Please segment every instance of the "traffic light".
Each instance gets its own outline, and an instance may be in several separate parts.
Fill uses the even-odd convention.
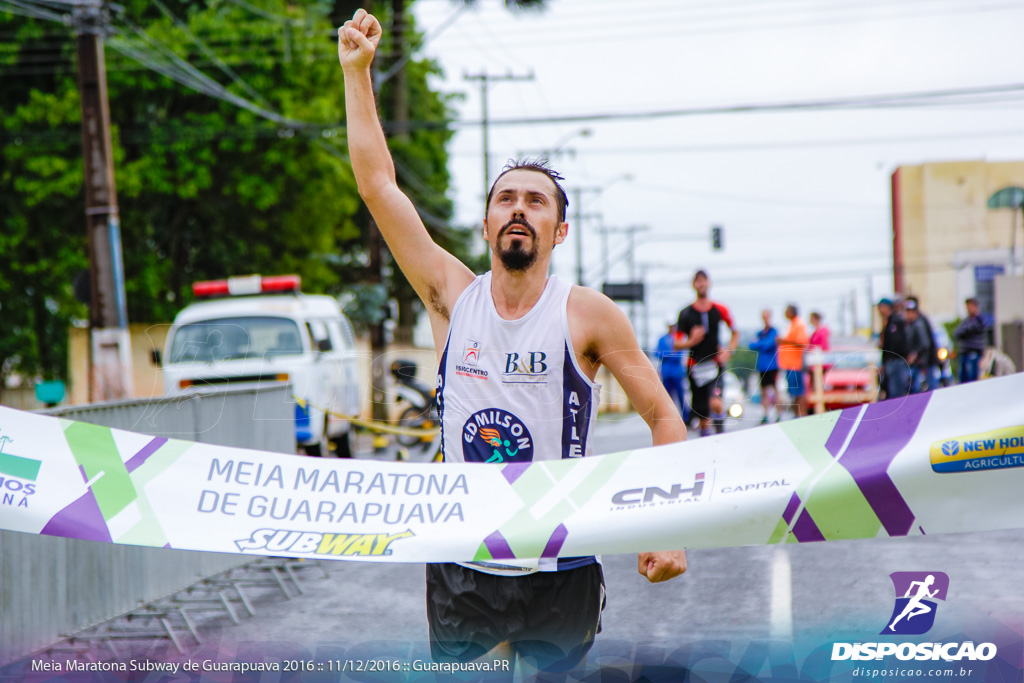
[[[717,251],[723,249],[723,230],[721,226],[711,226],[711,245],[713,250]]]

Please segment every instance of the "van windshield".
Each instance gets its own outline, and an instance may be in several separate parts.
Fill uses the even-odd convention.
[[[238,317],[210,320],[184,325],[175,332],[171,347],[170,363],[209,363],[229,360],[270,356],[302,354],[304,350],[299,326],[292,319],[275,317]]]

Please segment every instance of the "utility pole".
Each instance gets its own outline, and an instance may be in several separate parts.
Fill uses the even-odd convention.
[[[613,228],[607,227],[603,229],[605,240],[605,279],[607,280],[608,274],[607,270],[608,266],[607,259],[607,235],[611,232],[622,232],[628,234],[628,261],[630,282],[636,282],[636,266],[635,259],[636,233],[649,230],[651,226],[643,225],[636,225],[623,228]],[[632,327],[636,330],[635,319],[635,302],[630,302],[629,317]]]
[[[73,16],[77,39],[82,126],[86,220],[90,266],[89,402],[124,399],[133,396],[130,342],[128,327],[119,219],[115,184],[103,42],[103,35],[108,25],[107,8],[97,0],[84,0],[75,6]]]
[[[386,378],[384,365],[386,350],[385,326],[383,320],[369,325],[371,357],[371,415],[374,420],[386,421],[388,417],[385,392]],[[367,228],[368,268],[368,282],[379,287],[385,287],[382,271],[383,265],[383,252],[386,247],[381,233],[374,219],[370,216]],[[380,90],[381,86],[379,70],[379,64],[375,61],[371,69],[375,103],[380,107]],[[385,447],[387,442],[386,438],[374,438],[374,450]],[[372,10],[373,0],[364,0],[363,6],[368,13]],[[402,37],[396,35],[393,40],[400,41]],[[401,19],[395,21],[400,25]]]
[[[856,288],[852,288],[850,295],[850,312],[852,324],[852,334],[856,336],[858,327],[856,300]]]
[[[481,89],[482,113],[483,159],[483,173],[484,197],[485,201],[490,188],[489,177],[489,148],[488,125],[488,88],[490,82],[531,81],[535,78],[532,71],[527,75],[515,75],[509,72],[503,75],[490,74],[483,72],[476,74],[464,74],[464,81],[479,81]]]
[[[582,247],[583,239],[582,224],[584,219],[589,218],[596,217],[597,214],[584,214],[582,211],[582,196],[584,192],[599,193],[603,190],[599,187],[577,187],[569,190],[573,197],[573,202],[575,206],[576,256],[576,284],[583,286],[583,251]]]
[[[866,282],[868,302],[868,316],[869,336],[873,336],[875,331],[874,322],[874,310],[875,302],[872,277],[871,275],[866,275]]]

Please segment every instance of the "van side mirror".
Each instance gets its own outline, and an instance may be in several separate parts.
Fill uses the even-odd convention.
[[[152,364],[158,367],[162,367],[162,354],[161,350],[157,349],[151,349],[151,360]]]
[[[332,350],[332,346],[329,338],[317,339],[317,345],[318,351],[323,352],[327,352]]]

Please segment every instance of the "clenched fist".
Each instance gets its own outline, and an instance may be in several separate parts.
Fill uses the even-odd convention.
[[[367,69],[371,63],[382,34],[381,26],[378,20],[363,9],[358,9],[351,20],[347,21],[339,30],[338,54],[340,63],[343,69]]]

